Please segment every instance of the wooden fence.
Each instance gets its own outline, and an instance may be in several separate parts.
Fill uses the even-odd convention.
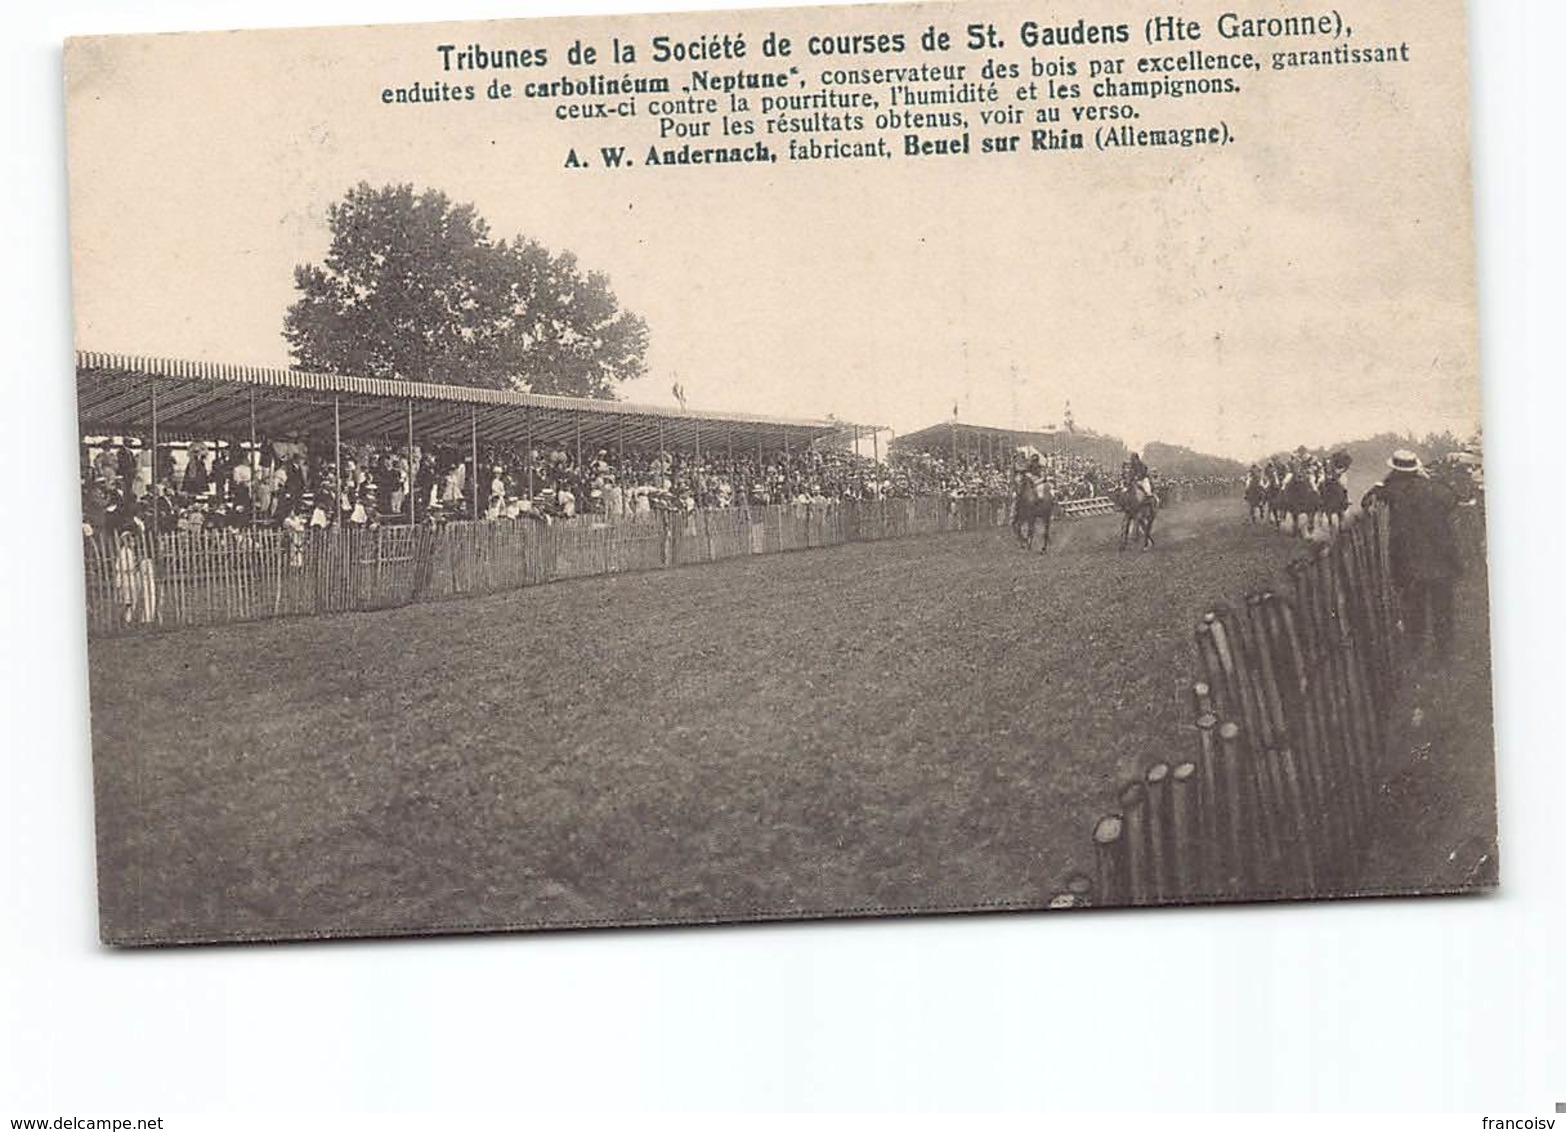
[[[497,592],[564,579],[649,570],[761,554],[1003,526],[1010,520],[1008,500],[922,498],[697,511],[689,514],[658,512],[613,521],[587,516],[547,525],[534,521],[463,521],[434,526],[343,527],[298,532],[269,528],[114,537],[100,534],[85,543],[86,603],[90,636],[212,625],[288,616],[390,608],[420,601]]]
[[[1068,518],[1083,518],[1116,514],[1121,510],[1113,498],[1099,496],[1090,498],[1061,501],[1058,505],[1061,513]]]
[[[1355,516],[1331,543],[1317,546],[1288,569],[1288,585],[1247,595],[1242,604],[1214,606],[1194,628],[1200,676],[1191,689],[1192,739],[1187,755],[1155,763],[1119,791],[1114,812],[1100,818],[1091,830],[1096,875],[1067,877],[1050,904],[1057,908],[1302,897],[1350,890],[1362,854],[1374,834],[1376,797],[1385,777],[1386,721],[1398,690],[1400,613],[1389,564],[1388,520],[1383,507]],[[1483,513],[1464,513],[1459,524],[1459,540],[1476,547],[1483,539]]]
[[[1156,486],[1161,508],[1167,509],[1195,501],[1243,497],[1243,484],[1221,482],[1209,483],[1161,482]],[[1090,498],[1062,500],[1058,504],[1061,514],[1067,518],[1086,518],[1120,513],[1120,506],[1112,496],[1094,496]]]

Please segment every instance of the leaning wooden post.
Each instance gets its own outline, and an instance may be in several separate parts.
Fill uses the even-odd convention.
[[[1387,509],[1384,504],[1376,509],[1372,532],[1375,538],[1376,558],[1376,579],[1384,620],[1387,626],[1387,648],[1391,678],[1395,680],[1404,649],[1400,637],[1395,631],[1397,624],[1404,616],[1390,567],[1391,555],[1390,526],[1386,518]]]
[[[1198,753],[1197,789],[1200,796],[1198,810],[1203,821],[1202,840],[1206,846],[1206,871],[1212,879],[1214,889],[1238,895],[1243,888],[1244,868],[1243,834],[1244,814],[1237,767],[1225,748],[1220,748],[1218,719],[1210,713],[1197,719]]]
[[[1354,774],[1361,725],[1352,699],[1350,668],[1353,662],[1354,636],[1346,631],[1335,611],[1336,559],[1340,546],[1331,554],[1321,556],[1311,567],[1299,573],[1312,614],[1320,629],[1318,661],[1326,681],[1318,681],[1318,694],[1325,724],[1328,748],[1327,783],[1335,816],[1332,855],[1341,868],[1346,868],[1354,847],[1358,845],[1366,823]]]
[[[1270,721],[1268,745],[1252,750],[1260,775],[1261,796],[1268,814],[1269,848],[1279,868],[1275,881],[1281,890],[1313,889],[1315,881],[1313,837],[1294,725],[1288,707],[1287,684],[1284,677],[1285,651],[1275,619],[1277,600],[1270,592],[1248,599],[1265,695],[1266,714]]]
[[[1253,801],[1254,772],[1240,739],[1240,728],[1234,720],[1227,720],[1218,729],[1218,779],[1213,791],[1221,810],[1221,827],[1225,873],[1219,880],[1235,896],[1246,896],[1261,875],[1261,857],[1257,851],[1256,808]]]
[[[1213,704],[1211,711],[1216,712],[1238,713],[1240,709],[1237,699],[1237,690],[1231,680],[1215,636],[1216,614],[1209,611],[1196,626],[1194,635],[1198,656],[1208,679],[1201,682]],[[1193,696],[1198,700],[1199,715],[1208,713],[1200,711],[1200,694],[1193,691]]]
[[[1276,775],[1282,790],[1281,800],[1287,817],[1284,828],[1292,835],[1293,845],[1288,857],[1297,873],[1287,879],[1306,895],[1317,892],[1318,850],[1314,828],[1307,802],[1309,791],[1303,780],[1300,752],[1286,743],[1276,751]]]
[[[1248,650],[1244,646],[1243,621],[1226,608],[1221,607],[1204,617],[1214,657],[1219,667],[1225,692],[1220,707],[1226,715],[1242,720],[1250,733],[1257,733],[1261,730],[1260,699],[1248,661]]]
[[[1275,736],[1287,726],[1276,668],[1276,660],[1265,622],[1267,605],[1274,599],[1271,593],[1248,595],[1246,602],[1250,625],[1250,642],[1255,646],[1251,653],[1255,660],[1264,726],[1263,733],[1269,742],[1276,742]]]
[[[1224,790],[1229,804],[1234,807],[1236,875],[1233,882],[1239,895],[1250,896],[1272,881],[1274,873],[1271,857],[1271,832],[1262,802],[1261,752],[1243,737],[1241,728],[1231,720],[1220,725],[1219,735],[1226,773],[1231,777]]]
[[[1279,638],[1286,661],[1293,668],[1290,691],[1297,697],[1298,710],[1304,726],[1303,743],[1296,751],[1305,807],[1306,826],[1317,871],[1314,879],[1321,880],[1321,864],[1349,839],[1342,821],[1342,794],[1337,790],[1330,722],[1327,716],[1325,690],[1331,679],[1330,655],[1316,654],[1317,664],[1312,664],[1301,633],[1295,609],[1287,602],[1274,602],[1271,612],[1272,630]]]
[[[1348,562],[1352,572],[1349,596],[1358,607],[1359,617],[1368,638],[1371,685],[1377,707],[1384,709],[1390,699],[1396,672],[1395,644],[1397,635],[1397,614],[1385,599],[1379,530],[1379,509],[1372,509],[1357,528],[1350,545],[1351,556]]]
[[[1118,815],[1111,815],[1098,820],[1093,833],[1097,873],[1098,904],[1113,907],[1130,903],[1130,894],[1124,820]]]
[[[1165,897],[1179,899],[1207,899],[1213,895],[1207,867],[1208,855],[1202,832],[1198,767],[1194,762],[1183,762],[1174,767],[1169,776],[1169,838],[1172,849],[1170,857],[1170,885]]]
[[[1233,659],[1240,691],[1240,715],[1235,719],[1244,727],[1250,745],[1258,749],[1266,742],[1271,730],[1267,699],[1255,640],[1251,636],[1247,614],[1248,607],[1234,609],[1220,606],[1220,618],[1215,627],[1215,638],[1223,642]]]
[[[1327,652],[1327,643],[1331,636],[1331,627],[1324,617],[1314,582],[1314,566],[1322,559],[1319,555],[1315,560],[1296,560],[1288,565],[1287,572],[1294,586],[1295,604],[1303,620],[1306,655],[1322,656]]]
[[[1336,565],[1340,568],[1327,571],[1326,583],[1333,608],[1350,621],[1350,631],[1340,643],[1338,652],[1347,702],[1348,733],[1353,740],[1347,749],[1347,777],[1358,800],[1357,808],[1367,832],[1375,801],[1375,768],[1384,739],[1382,713],[1386,707],[1378,671],[1384,662],[1366,590],[1370,583],[1352,553],[1345,553]]]
[[[1383,659],[1379,690],[1380,702],[1387,704],[1394,699],[1404,649],[1401,629],[1404,615],[1390,572],[1390,557],[1389,530],[1384,520],[1386,510],[1383,505],[1374,512],[1375,521],[1371,524],[1364,539],[1368,561],[1366,587],[1377,621],[1382,627],[1376,634],[1380,640]]]
[[[1147,788],[1140,782],[1133,782],[1122,790],[1119,797],[1125,829],[1129,903],[1143,905],[1151,903],[1154,889],[1151,876]]]
[[[1146,773],[1144,782],[1147,800],[1147,826],[1149,893],[1149,903],[1161,903],[1169,898],[1171,886],[1169,882],[1170,860],[1169,840],[1171,820],[1168,814],[1170,767],[1164,763],[1156,763]]]

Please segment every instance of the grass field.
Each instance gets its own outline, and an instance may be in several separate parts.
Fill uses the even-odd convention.
[[[271,622],[93,642],[90,657],[104,938],[116,941],[254,938],[783,917],[816,914],[1041,906],[1070,870],[1090,868],[1089,832],[1120,782],[1159,757],[1190,754],[1191,623],[1211,602],[1273,579],[1299,542],[1244,523],[1242,503],[1194,503],[1165,514],[1157,549],[1120,554],[1114,519],[1061,524],[1049,556],[1023,554],[1003,531],[867,544],[570,583],[385,612]]]

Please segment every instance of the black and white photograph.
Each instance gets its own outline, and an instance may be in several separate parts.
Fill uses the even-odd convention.
[[[1090,915],[1104,908],[1483,893],[1500,882],[1492,711],[1485,473],[1463,4],[1364,2],[1351,12],[1247,13],[1188,3],[1174,13],[1108,0],[1068,14],[1009,4],[896,6],[77,38],[65,50],[79,485],[101,940],[143,945],[994,912]]]
[[[620,0],[63,1],[9,11],[0,51],[6,133],[6,517],[0,561],[0,1125],[60,1132],[509,1127],[603,1112],[683,1129],[792,1122],[1013,1127],[1072,1112],[1105,1132],[1314,1126],[1543,1132],[1566,1118],[1560,728],[1560,292],[1564,8],[1540,1],[1362,0],[1312,7],[1280,0],[958,0],[905,4]]]

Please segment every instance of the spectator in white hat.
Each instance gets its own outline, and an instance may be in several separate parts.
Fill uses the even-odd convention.
[[[1385,505],[1388,509],[1391,572],[1398,594],[1405,633],[1417,651],[1423,644],[1427,628],[1432,632],[1438,653],[1444,660],[1452,644],[1455,582],[1462,570],[1451,518],[1458,500],[1449,489],[1429,478],[1417,453],[1402,448],[1390,456],[1386,478],[1366,493],[1361,506]]]

